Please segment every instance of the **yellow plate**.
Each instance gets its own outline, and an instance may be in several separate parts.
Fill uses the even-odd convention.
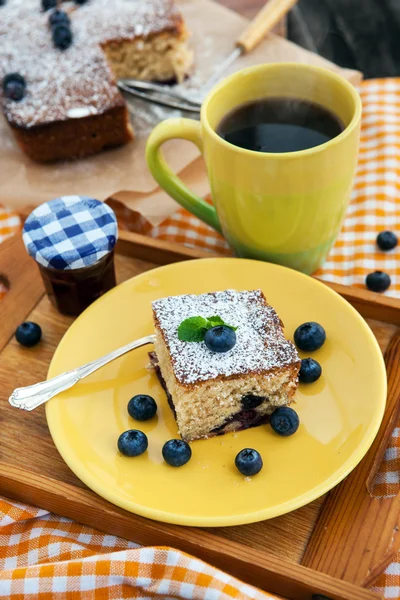
[[[386,379],[384,363],[376,339],[363,319],[344,299],[316,280],[280,266],[249,260],[219,258],[184,262],[163,267],[142,274],[117,287],[90,306],[72,325],[59,345],[50,366],[49,377],[79,366],[135,339],[152,333],[151,301],[160,297],[188,293],[201,293],[232,288],[243,290],[261,288],[286,325],[286,336],[292,338],[295,327],[308,320],[320,322],[327,331],[327,342],[313,356],[322,364],[323,374],[318,383],[300,386],[295,407],[301,422],[298,432],[290,438],[278,437],[268,425],[241,432],[192,443],[193,458],[185,467],[173,468],[162,462],[161,449],[164,441],[178,436],[175,420],[155,375],[148,368],[148,346],[135,351],[108,365],[73,388],[50,401],[46,408],[48,424],[54,441],[60,453],[73,472],[95,492],[122,508],[153,519],[185,525],[204,526],[236,525],[272,518],[302,506],[328,491],[349,473],[365,455],[377,432],[384,413],[386,394]],[[119,434],[131,427],[143,430],[149,438],[149,451],[136,459],[120,456],[115,445]],[[136,422],[127,415],[127,403],[132,396],[141,393],[152,394],[158,405],[158,416],[145,424]],[[249,480],[241,476],[234,466],[235,455],[244,447],[253,447],[261,453],[264,463],[263,471]]]

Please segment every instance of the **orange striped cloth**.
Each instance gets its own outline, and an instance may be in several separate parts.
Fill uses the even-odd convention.
[[[366,275],[375,270],[387,271],[393,283],[385,294],[389,296],[400,296],[400,246],[390,252],[380,252],[377,248],[375,242],[377,234],[384,230],[391,230],[400,237],[400,150],[400,79],[365,80],[359,88],[363,104],[363,116],[359,160],[352,197],[343,228],[323,267],[315,274],[324,280],[364,288]],[[223,238],[212,229],[182,209],[152,230],[140,220],[136,231],[157,238],[223,254],[229,253],[228,245]]]
[[[132,542],[110,535],[104,535],[68,519],[58,517],[41,510],[10,502],[0,497],[0,597],[12,600],[36,600],[121,599],[126,598],[172,600],[188,599],[201,600],[226,600],[237,599],[272,600],[277,598],[255,589],[195,558],[173,549],[160,547],[142,548]]]
[[[203,598],[207,599],[238,598],[270,598],[199,561],[174,550],[161,548],[139,549],[135,544],[103,534],[42,511],[3,500],[0,504],[0,597],[36,599],[113,598]],[[400,297],[400,247],[389,253],[378,252],[375,243],[377,233],[386,229],[394,231],[400,236],[400,202],[398,177],[400,170],[400,79],[364,81],[360,89],[363,102],[363,121],[359,163],[352,198],[342,231],[323,268],[316,274],[323,279],[347,285],[364,286],[365,274],[375,270],[383,270],[391,274],[392,286],[385,294]],[[153,237],[219,253],[223,255],[229,252],[225,239],[182,209],[178,211],[155,229],[140,218],[135,230]],[[394,432],[376,481],[375,494],[379,496],[396,495],[400,488],[400,422]],[[375,583],[376,589],[388,598],[400,600],[400,554]],[[0,208],[0,240],[19,228],[18,216]]]

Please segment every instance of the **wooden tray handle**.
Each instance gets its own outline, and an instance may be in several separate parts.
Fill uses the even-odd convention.
[[[267,553],[227,539],[221,538],[207,530],[188,527],[182,528],[164,523],[161,527],[159,523],[128,513],[99,498],[93,492],[53,480],[49,490],[49,479],[37,473],[32,472],[27,475],[25,470],[0,463],[0,487],[2,492],[29,504],[36,504],[60,515],[68,517],[90,526],[136,542],[145,546],[168,546],[193,555],[253,585],[271,593],[278,594],[292,600],[379,600],[380,596],[374,592],[308,569]],[[103,519],[99,521],[99,504],[101,504]]]
[[[6,282],[9,289],[6,295],[0,302],[0,351],[5,346],[19,324],[25,320],[44,293],[44,288],[37,268],[33,260],[28,256],[20,235],[15,235],[0,244],[0,276]]]
[[[400,545],[400,495],[388,498],[372,498],[371,489],[375,475],[378,470],[390,437],[399,417],[400,381],[400,334],[396,333],[389,344],[385,357],[388,379],[388,390],[387,407],[381,427],[376,438],[369,451],[353,472],[328,495],[306,550],[302,563],[306,566],[359,585],[371,585],[374,579],[380,575],[388,564],[393,560]]]

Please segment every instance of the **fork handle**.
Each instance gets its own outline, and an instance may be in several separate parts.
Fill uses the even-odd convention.
[[[78,369],[63,373],[49,380],[25,387],[15,389],[9,399],[9,403],[14,407],[29,411],[33,410],[50,399],[54,396],[70,388],[78,382],[80,378],[78,373]]]
[[[236,45],[245,53],[251,52],[268,32],[274,27],[289,10],[293,7],[297,0],[268,0],[264,6],[245,29],[236,41]]]
[[[61,374],[51,379],[29,386],[15,389],[9,399],[9,403],[14,407],[29,411],[31,411],[43,404],[55,396],[71,388],[79,381],[114,360],[136,348],[149,344],[154,343],[155,335],[149,335],[126,345],[106,355],[73,370]]]

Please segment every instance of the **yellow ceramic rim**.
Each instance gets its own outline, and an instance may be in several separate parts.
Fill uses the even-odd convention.
[[[68,443],[61,439],[57,440],[56,427],[53,428],[52,417],[52,412],[56,410],[56,403],[52,401],[46,404],[46,417],[49,429],[55,444],[60,454],[66,463],[79,479],[98,494],[115,505],[134,513],[154,520],[181,525],[204,527],[229,526],[252,523],[276,517],[297,509],[315,500],[330,490],[346,477],[363,458],[373,442],[380,427],[385,410],[387,390],[386,372],[383,357],[378,343],[373,333],[363,318],[345,299],[318,280],[313,279],[313,284],[323,287],[325,292],[334,296],[348,310],[352,311],[353,316],[364,330],[376,352],[376,369],[379,369],[381,392],[376,400],[377,404],[377,412],[370,428],[366,432],[362,442],[348,459],[334,474],[308,492],[298,496],[294,499],[266,509],[245,514],[213,517],[204,517],[196,515],[185,516],[151,508],[132,502],[126,502],[85,469],[79,460],[75,460],[70,451]],[[251,263],[258,262],[253,260],[232,258],[197,259],[196,263],[201,262],[230,261]],[[165,265],[140,274],[133,278],[138,281],[149,278],[149,273],[156,273],[160,270],[168,269],[171,265]],[[68,331],[60,342],[49,368],[48,378],[55,376],[57,373],[52,372],[52,364],[57,353],[62,350],[63,344]],[[311,279],[308,275],[280,266],[278,268],[288,271],[291,277]],[[92,307],[90,307],[73,323],[74,327]],[[108,297],[117,292],[115,288],[107,293]],[[128,284],[129,280],[117,286],[119,287]]]
[[[290,62],[283,62],[281,63],[273,63],[262,65],[251,66],[235,73],[224,79],[212,89],[203,103],[201,110],[201,122],[213,139],[218,143],[229,149],[234,148],[237,153],[259,158],[266,155],[275,159],[284,160],[288,158],[294,159],[299,158],[323,151],[329,146],[333,146],[339,143],[353,132],[361,118],[362,108],[361,99],[355,87],[347,80],[338,74],[330,70],[323,67],[309,65]],[[231,144],[219,136],[209,123],[207,116],[208,105],[219,91],[244,75],[247,75],[260,70],[269,70],[290,68],[307,71],[318,71],[325,76],[334,80],[347,89],[353,100],[355,109],[353,117],[348,126],[336,137],[318,146],[299,151],[279,153],[262,153],[252,150],[245,149]]]

